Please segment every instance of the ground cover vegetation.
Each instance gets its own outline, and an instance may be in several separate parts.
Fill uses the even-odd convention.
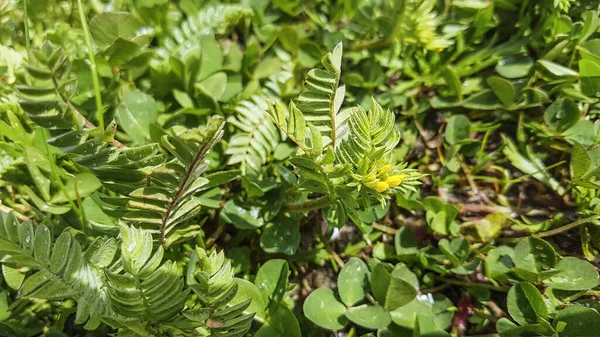
[[[189,0],[0,0],[0,337],[24,337],[311,336],[384,337],[541,336],[564,337],[600,336],[600,27],[597,1],[589,0],[255,0],[233,1]]]

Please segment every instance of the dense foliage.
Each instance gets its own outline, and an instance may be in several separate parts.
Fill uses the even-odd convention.
[[[347,337],[541,336],[564,337],[600,336],[600,5],[594,0],[368,0],[247,0],[243,1],[169,0],[0,0],[0,337],[73,336],[165,337],[170,336]]]

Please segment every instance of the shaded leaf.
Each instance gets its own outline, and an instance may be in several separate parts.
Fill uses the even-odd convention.
[[[323,328],[330,330],[338,330],[344,328],[348,322],[348,320],[345,315],[346,307],[336,299],[333,290],[326,288],[321,288],[312,292],[305,301],[303,307],[304,314],[310,321]]]
[[[380,329],[384,328],[391,323],[391,318],[389,312],[382,307],[377,305],[365,305],[360,306],[348,308],[345,315],[350,321],[360,326],[370,329]]]
[[[353,257],[345,264],[340,273],[338,279],[338,287],[340,298],[346,306],[352,306],[364,298],[367,284],[368,274],[368,266],[360,259]]]
[[[536,288],[531,284],[527,282],[520,282],[511,287],[507,297],[507,305],[509,313],[514,320],[521,325],[525,325],[538,323],[542,319],[548,319],[548,310],[542,296]]]

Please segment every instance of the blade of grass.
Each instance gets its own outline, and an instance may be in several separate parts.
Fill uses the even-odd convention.
[[[84,31],[85,40],[88,51],[88,55],[90,62],[91,71],[94,88],[95,99],[96,107],[96,117],[98,121],[98,125],[103,131],[104,129],[103,107],[99,79],[97,69],[95,57],[92,44],[91,35],[81,0],[77,0],[78,5],[79,9],[79,14],[82,27]]]

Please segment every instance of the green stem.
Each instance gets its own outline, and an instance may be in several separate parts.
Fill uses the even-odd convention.
[[[497,286],[490,284],[486,283],[474,282],[462,281],[454,279],[441,278],[443,279],[441,279],[445,284],[456,285],[466,287],[472,287],[476,286],[481,287],[500,292],[508,292],[510,288],[505,286]]]
[[[318,198],[309,200],[309,201],[303,203],[289,204],[284,205],[283,210],[290,212],[302,212],[320,209],[330,206],[334,202],[327,196],[323,196]]]
[[[58,81],[54,75],[52,79],[56,92],[66,105],[68,106],[72,113],[73,123],[79,126],[79,121],[82,120],[86,128],[95,129],[96,126],[84,117],[82,113],[77,110],[69,100],[67,96],[60,92],[59,87]],[[126,148],[126,146],[118,141],[114,138],[109,142],[118,148]]]
[[[577,43],[576,43],[571,54],[571,56],[569,60],[568,67],[571,67],[576,55],[578,51],[579,44]]]
[[[569,230],[577,227],[592,221],[600,219],[600,215],[597,214],[592,216],[577,220],[566,225],[555,229],[543,232],[538,234],[533,235],[539,238],[547,237],[562,233]]]
[[[30,63],[33,62],[31,51],[30,33],[29,28],[28,11],[27,0],[23,0],[23,10],[24,20],[25,40],[28,57],[28,60]]]
[[[444,283],[440,285],[435,287],[429,288],[424,289],[420,291],[421,294],[436,293],[445,289],[449,287],[451,285],[447,283]]]
[[[96,109],[96,117],[98,121],[98,126],[104,131],[104,126],[103,107],[101,95],[100,85],[95,57],[93,50],[91,35],[81,0],[76,0],[78,1],[79,13],[81,24],[84,32],[85,40],[88,51],[88,56],[90,60],[91,71],[94,88],[95,95]]]
[[[210,237],[206,240],[205,245],[205,249],[207,250],[213,247],[213,246],[215,242],[222,233],[224,232],[225,228],[225,223],[219,220],[219,224],[217,228]]]
[[[600,291],[594,290],[587,290],[589,291],[585,292],[585,295],[588,296],[600,297]]]
[[[48,143],[44,140],[45,149],[47,153],[50,163],[51,175],[53,179],[58,185],[61,192],[65,197],[72,209],[77,215],[81,221],[82,229],[84,233],[89,233],[87,224],[87,220],[83,212],[83,209],[77,206],[69,196],[65,186],[61,178],[56,170],[56,163],[54,154],[50,150]],[[45,129],[43,129],[44,135],[49,139],[49,132]]]
[[[518,237],[506,237],[497,239],[498,242],[509,243],[516,243],[521,240],[527,238],[531,236],[539,238],[549,237],[565,232],[582,225],[595,220],[600,220],[600,214],[595,215],[580,219],[563,226],[547,231],[539,233],[533,233],[529,235]]]
[[[387,226],[377,223],[374,223],[372,224],[373,228],[374,228],[382,232],[384,232],[391,235],[395,235],[397,233],[398,229],[397,229]]]
[[[352,51],[359,51],[367,49],[371,49],[380,48],[387,46],[392,43],[392,40],[388,39],[383,39],[381,40],[375,40],[366,42],[358,43],[354,45],[349,49]]]
[[[130,324],[126,329],[130,330],[130,331],[134,332],[139,335],[145,337],[156,337],[154,334],[150,333],[144,329],[138,327],[133,324]]]

